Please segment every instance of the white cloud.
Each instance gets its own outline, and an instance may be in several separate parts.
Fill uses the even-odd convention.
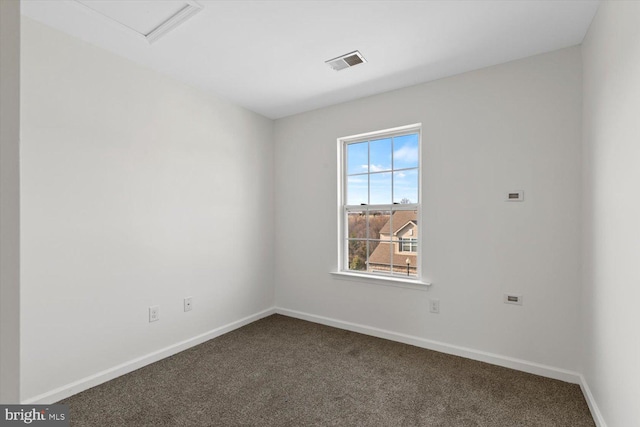
[[[386,170],[390,169],[388,168],[386,168],[381,165],[378,165],[372,164],[370,170],[370,172],[378,172]]]
[[[394,152],[394,157],[395,159],[407,162],[418,162],[418,148],[414,146],[409,145],[405,145],[400,148]]]

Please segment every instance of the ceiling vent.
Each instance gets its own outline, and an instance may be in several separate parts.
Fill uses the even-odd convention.
[[[120,1],[106,0],[74,0],[84,6],[108,22],[117,24],[123,29],[143,38],[151,44],[184,22],[202,9],[201,5],[194,0],[165,0],[161,1],[139,0]]]
[[[356,51],[349,53],[324,62],[329,65],[333,70],[337,71],[345,69],[360,64],[367,62],[359,51]]]

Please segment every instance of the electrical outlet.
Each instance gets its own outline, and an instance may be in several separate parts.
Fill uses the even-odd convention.
[[[149,322],[154,322],[159,320],[159,306],[153,306],[149,307]]]
[[[184,312],[186,312],[191,311],[193,307],[192,302],[192,297],[188,297],[184,298]]]
[[[430,313],[433,313],[438,314],[440,309],[440,303],[439,299],[430,299],[429,302],[429,309]]]

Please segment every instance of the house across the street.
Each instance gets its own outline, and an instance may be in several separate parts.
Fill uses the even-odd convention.
[[[381,228],[379,233],[381,241],[369,257],[368,271],[390,272],[392,268],[394,273],[403,273],[408,275],[415,276],[417,272],[417,247],[418,229],[417,212],[412,210],[407,211],[397,211],[392,215],[387,223]]]

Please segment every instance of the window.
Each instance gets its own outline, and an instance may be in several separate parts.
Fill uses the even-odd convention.
[[[401,238],[400,241],[400,251],[403,252],[417,252],[417,239],[409,238]]]
[[[414,280],[420,277],[420,180],[420,162],[421,128],[419,124],[339,139],[340,165],[340,216],[339,259],[340,271],[377,276],[391,276]]]

